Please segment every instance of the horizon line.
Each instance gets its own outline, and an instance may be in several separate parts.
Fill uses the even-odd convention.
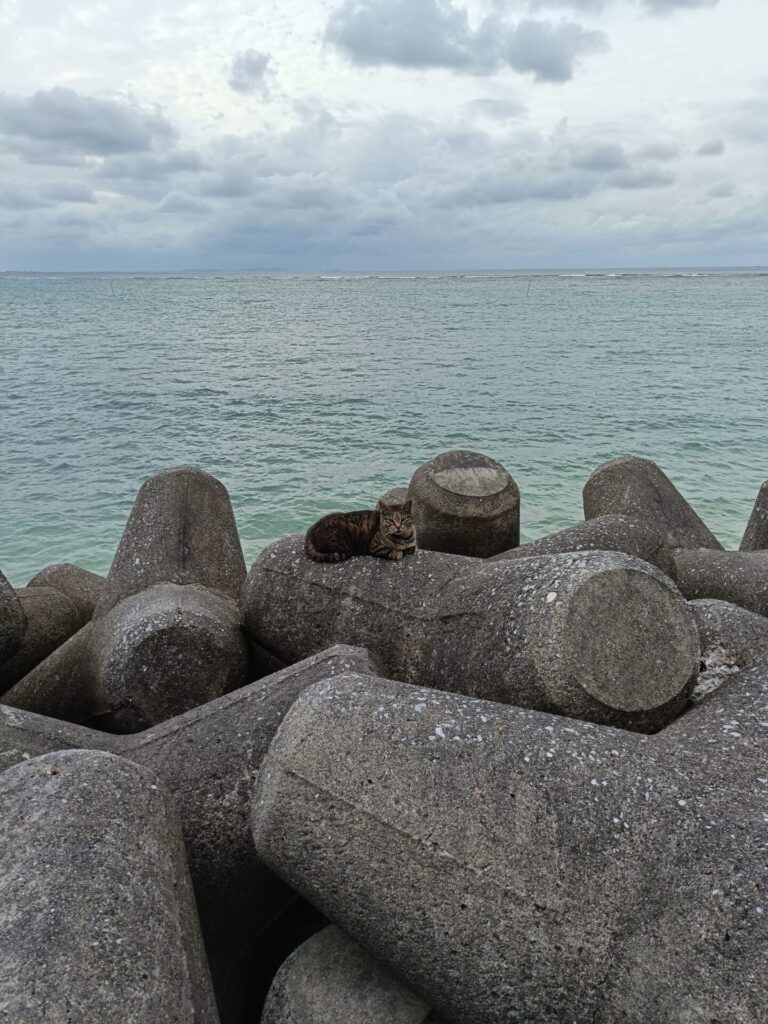
[[[208,274],[212,273],[229,274],[292,274],[296,275],[341,274],[379,275],[384,274],[447,274],[539,273],[606,271],[612,272],[625,271],[725,270],[768,270],[768,264],[694,264],[608,265],[567,265],[547,267],[494,267],[472,268],[463,267],[447,268],[389,268],[383,269],[363,268],[323,267],[299,270],[282,267],[243,267],[229,268],[221,267],[185,268],[171,267],[160,269],[82,269],[78,270],[17,268],[0,270],[0,275],[28,274],[41,275],[51,274],[80,275],[90,274],[114,275],[137,274]]]

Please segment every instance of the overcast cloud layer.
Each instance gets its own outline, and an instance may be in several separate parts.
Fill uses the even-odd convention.
[[[768,75],[764,55],[768,8],[764,0],[282,0],[279,6],[228,0],[212,5],[171,0],[104,0],[100,4],[64,0],[0,0],[0,269],[373,269],[768,264]]]

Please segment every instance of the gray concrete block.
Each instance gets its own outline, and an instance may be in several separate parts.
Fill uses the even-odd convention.
[[[105,578],[71,563],[61,563],[45,567],[30,580],[26,587],[50,587],[63,593],[76,607],[80,616],[80,624],[83,625],[91,619],[96,604],[103,591],[106,584]]]
[[[132,596],[95,624],[92,646],[93,663],[101,694],[110,710],[113,727],[122,732],[133,732],[164,721],[206,703],[249,682],[248,648],[241,626],[240,610],[234,600],[201,587],[164,584]]]
[[[302,538],[295,535],[270,545],[251,568],[243,595],[244,622],[254,639],[290,663],[336,642],[364,645],[377,657],[390,677],[441,689],[639,729],[657,729],[684,707],[698,669],[699,647],[693,616],[671,581],[651,565],[618,552],[586,552],[490,562],[422,550],[397,564],[359,557],[342,564],[320,565],[305,558]]]
[[[400,487],[393,487],[384,493],[379,500],[389,505],[397,505],[402,504],[409,499],[409,490],[407,486]]]
[[[649,520],[663,533],[666,548],[709,548],[722,550],[722,546],[685,499],[658,466],[652,461],[635,457],[623,457],[603,464],[592,473],[583,490],[585,519],[589,520],[609,514],[618,514]]]
[[[120,748],[122,755],[154,770],[172,794],[180,814],[205,936],[214,974],[222,973],[235,953],[243,949],[293,897],[257,859],[248,828],[248,804],[260,764],[281,721],[298,695],[313,682],[349,671],[370,671],[373,663],[365,650],[338,646],[136,736],[124,740]]]
[[[338,928],[330,926],[307,940],[288,958],[275,977],[261,1017],[261,1024],[423,1024],[430,1015],[430,1007]]]
[[[0,705],[0,773],[13,765],[47,753],[67,749],[99,749],[117,753],[120,739],[97,731],[21,710]]]
[[[25,677],[3,697],[4,704],[78,723],[99,721],[99,727],[118,732],[134,732],[170,718],[245,684],[249,678],[249,651],[241,627],[239,606],[231,599],[201,587],[162,584],[131,596],[103,617],[88,624],[72,640]]]
[[[17,652],[21,644],[27,626],[26,619],[23,609],[16,593],[4,575],[0,571],[0,666]]]
[[[692,694],[692,701],[697,702],[707,699],[712,692],[732,680],[733,675],[752,663],[768,655],[768,618],[758,615],[725,601],[702,599],[689,602],[699,630],[701,650],[701,669]]]
[[[672,574],[681,592],[690,600],[705,598],[727,601],[760,615],[768,616],[768,551],[714,551],[706,549],[674,551]]]
[[[425,463],[416,470],[407,489],[413,501],[413,518],[417,533],[417,543],[420,548],[484,558],[515,547],[519,544],[520,496],[518,486],[505,468],[496,460],[472,451],[458,450],[444,453]]]
[[[671,561],[665,547],[663,534],[653,522],[625,515],[614,514],[597,517],[493,556],[489,561],[495,561],[587,550],[620,551],[648,562],[668,573]]]
[[[68,747],[106,749],[156,772],[171,796],[179,813],[207,949],[218,992],[226,989],[231,968],[260,934],[296,897],[256,856],[248,824],[248,807],[255,778],[272,738],[294,700],[310,684],[345,672],[378,672],[378,666],[363,649],[338,646],[134,736],[115,736],[0,705],[0,768],[34,756]]]
[[[10,768],[0,776],[0,906],[0,1020],[13,1024],[71,1024],[76,1021],[103,1024],[155,1024],[174,1021],[180,1024],[216,1024],[217,1019],[178,822],[171,803],[153,774],[112,755],[94,751],[69,751],[46,755]]]
[[[740,546],[740,550],[747,551],[764,550],[768,549],[768,481],[764,481],[759,491]]]
[[[237,600],[246,574],[245,564],[229,495],[223,484],[202,470],[184,467],[165,471],[147,480],[139,491],[109,573],[106,586],[95,610],[95,617],[102,617],[124,598],[161,583],[205,586]]]
[[[768,659],[743,672],[661,733],[649,736],[392,682],[350,676],[320,683],[301,694],[284,721],[259,774],[252,807],[252,827],[258,852],[276,871],[452,1024],[508,1024],[509,1020],[578,1024],[690,1024],[694,1021],[762,1024],[768,1002],[768,781],[766,771]]]
[[[708,651],[721,648],[728,652],[738,668],[742,668],[768,654],[768,618],[754,613],[729,602],[711,599],[698,599],[690,602],[690,607],[694,615],[699,632],[703,657]]]
[[[8,690],[77,632],[80,627],[80,614],[71,600],[61,592],[49,587],[19,588],[16,592],[27,623],[21,643],[16,652],[0,666],[0,695]]]
[[[110,710],[100,696],[99,689],[92,670],[90,643],[94,626],[93,622],[89,622],[6,692],[0,699],[5,705],[63,721],[78,723],[87,721],[98,714],[105,714]]]

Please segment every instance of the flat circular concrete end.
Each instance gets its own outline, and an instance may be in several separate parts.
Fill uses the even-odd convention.
[[[123,603],[103,623],[95,640],[99,688],[111,713],[111,727],[115,732],[132,732],[152,726],[216,698],[248,682],[248,652],[235,603],[197,588],[164,585]]]
[[[444,452],[421,466],[414,475],[410,489],[417,497],[427,484],[429,491],[443,491],[447,500],[489,498],[500,495],[511,488],[517,493],[517,488],[512,478],[505,468],[495,460],[482,454],[466,450]]]
[[[592,697],[613,710],[624,712],[642,712],[659,708],[679,696],[691,681],[698,666],[700,650],[697,629],[692,615],[681,595],[650,573],[639,568],[624,566],[595,574],[585,579],[574,594],[568,611],[564,637],[566,657],[580,686]]]
[[[519,545],[520,492],[515,481],[502,465],[490,457],[466,449],[443,453],[416,469],[409,486],[409,494],[412,498],[418,545],[423,548],[478,557],[488,557]]]

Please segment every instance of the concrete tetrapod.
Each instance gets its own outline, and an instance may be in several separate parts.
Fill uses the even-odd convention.
[[[40,755],[67,749],[90,749],[117,752],[121,738],[108,735],[91,729],[28,712],[0,705],[0,772],[13,765]]]
[[[214,977],[223,976],[237,954],[242,952],[294,897],[259,861],[254,850],[248,826],[248,806],[254,782],[272,738],[296,697],[311,683],[349,671],[372,672],[372,662],[365,650],[338,646],[122,742],[120,754],[154,770],[172,794],[180,815],[206,943]]]
[[[43,756],[6,770],[0,777],[0,813],[3,821],[0,848],[0,1018],[10,1024],[69,1024],[74,1021],[110,1024],[157,1024],[162,1021],[184,1024],[215,1024],[217,1017],[178,822],[172,805],[153,773],[99,751],[67,751]]]
[[[403,985],[338,928],[331,926],[309,938],[285,962],[276,975],[261,1017],[261,1024],[426,1024],[440,1024],[426,1003]]]
[[[762,657],[768,655],[768,618],[754,613],[726,601],[707,599],[689,601],[698,627],[703,657],[714,648],[722,648],[733,661],[738,668],[743,668]]]
[[[416,470],[407,490],[413,501],[413,516],[419,548],[484,558],[517,546],[519,542],[520,496],[517,484],[501,464],[487,456],[472,451],[458,450],[444,453],[425,463]]]
[[[583,490],[583,502],[586,521],[608,514],[619,514],[649,520],[661,530],[666,548],[709,548],[722,550],[722,546],[660,468],[650,460],[634,457],[624,457],[604,463],[592,473]]]
[[[164,471],[148,479],[140,488],[108,576],[106,585],[94,613],[95,617],[103,616],[126,597],[158,584],[168,582],[183,585],[201,585],[221,592],[236,600],[246,574],[246,569],[231,503],[226,488],[212,476],[198,469],[184,467]]]
[[[618,552],[586,552],[490,562],[422,550],[398,563],[363,557],[332,565],[315,564],[304,556],[303,539],[294,535],[267,547],[250,571],[243,595],[244,624],[257,642],[290,663],[336,642],[366,645],[392,678],[480,697],[643,730],[659,728],[681,711],[688,698],[699,663],[698,637],[691,612],[670,580],[649,564]]]
[[[365,650],[338,646],[146,731],[129,737],[114,736],[0,705],[0,767],[49,751],[70,747],[105,748],[155,771],[171,795],[180,815],[206,946],[218,992],[223,1000],[233,968],[263,930],[296,896],[268,869],[263,866],[255,853],[248,825],[248,804],[261,761],[286,712],[303,689],[319,680],[350,671],[370,673],[379,670]]]
[[[687,599],[709,598],[727,601],[760,615],[768,616],[768,551],[714,551],[706,549],[693,550],[680,550],[673,552],[673,563],[672,574],[680,590]]]
[[[768,481],[764,481],[759,491],[740,546],[740,550],[747,551],[764,550],[768,549]]]
[[[3,696],[4,704],[72,722],[95,722],[112,732],[132,732],[156,724],[215,698],[249,681],[248,646],[241,628],[239,608],[232,599],[201,587],[162,584],[129,597],[101,619],[94,620]]]
[[[612,514],[598,517],[493,556],[490,561],[506,560],[543,555],[589,550],[619,551],[632,555],[657,566],[664,572],[668,571],[670,560],[665,548],[663,535],[653,522],[625,515]]]
[[[27,625],[23,609],[16,593],[4,575],[0,571],[0,666],[16,653],[21,644]]]
[[[26,587],[50,587],[63,593],[76,607],[80,616],[80,625],[84,625],[91,619],[96,604],[104,589],[106,582],[104,577],[69,563],[61,563],[46,567],[34,576]]]
[[[77,632],[80,627],[80,615],[76,607],[68,597],[59,591],[49,587],[19,588],[16,592],[27,623],[21,643],[15,653],[0,666],[0,695],[9,689]]]
[[[409,496],[408,487],[402,486],[391,488],[383,494],[379,500],[380,500],[387,504],[402,504],[407,501]]]
[[[529,1020],[542,1024],[690,1024],[694,1021],[763,1024],[768,1003],[768,778],[766,771],[768,661],[764,660],[735,677],[665,731],[652,737],[377,679],[350,677],[319,683],[300,696],[280,729],[260,772],[251,810],[256,849],[285,879],[453,1024],[502,1024]]]

